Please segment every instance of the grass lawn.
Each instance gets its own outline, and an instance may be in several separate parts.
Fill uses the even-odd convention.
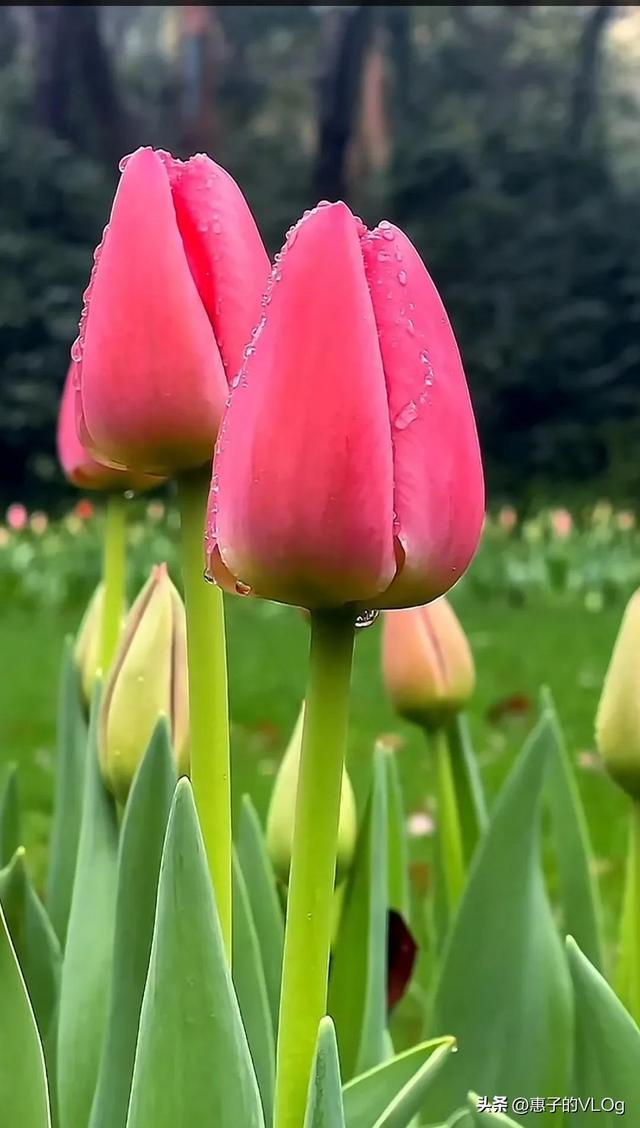
[[[597,768],[593,755],[593,720],[603,676],[623,607],[590,613],[574,605],[513,608],[500,601],[481,601],[460,587],[453,598],[470,637],[478,668],[478,688],[470,716],[479,760],[490,794],[494,794],[535,717],[536,695],[541,684],[547,683],[555,696],[586,808],[608,918],[617,909],[625,844],[624,801]],[[265,810],[278,760],[297,715],[304,684],[308,628],[299,614],[291,609],[237,598],[228,601],[229,649],[235,798],[249,790],[261,812]],[[3,657],[3,676],[0,680],[0,761],[18,763],[22,798],[26,811],[24,835],[37,879],[42,880],[52,796],[57,679],[62,637],[76,628],[82,608],[37,611],[7,605],[0,626],[0,652]],[[356,650],[349,760],[357,795],[362,798],[371,748],[377,735],[394,731],[403,738],[398,753],[408,812],[427,809],[430,801],[430,758],[421,732],[396,719],[384,694],[379,671],[379,624],[359,633]],[[520,712],[490,720],[495,704],[513,695],[520,696]],[[428,842],[416,841],[413,846],[416,859],[428,855]]]

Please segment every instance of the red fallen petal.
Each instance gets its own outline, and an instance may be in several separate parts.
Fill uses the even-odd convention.
[[[261,314],[260,302],[270,271],[270,262],[254,219],[240,188],[227,172],[202,153],[183,163],[164,156],[171,183],[177,220],[190,269],[211,322],[229,381],[236,375],[242,365],[243,354]]]
[[[266,598],[313,608],[369,600],[388,586],[395,572],[392,532],[392,461],[386,393],[375,326],[354,216],[343,203],[317,209],[296,228],[275,268],[273,286],[267,295],[262,326],[234,389],[218,440],[208,524],[209,554],[217,542],[223,562],[234,576]]]
[[[415,248],[400,230],[386,223],[362,237],[362,249],[378,330],[386,379],[393,443],[396,532],[406,558],[390,588],[378,602],[381,607],[397,607],[422,604],[447,591],[466,569],[476,550],[482,527],[484,507],[483,475],[475,421],[458,349],[444,306]]]
[[[132,489],[138,492],[159,485],[160,479],[140,474],[133,474],[105,466],[95,460],[81,442],[76,428],[76,400],[79,395],[76,385],[78,381],[77,364],[73,361],[69,368],[60,405],[57,430],[57,446],[59,461],[66,476],[75,486],[88,489],[122,491]]]
[[[92,449],[111,462],[138,470],[168,474],[209,461],[228,392],[223,367],[210,324],[188,265],[177,223],[167,172],[159,156],[150,149],[140,149],[128,160],[115,198],[110,221],[89,288],[88,312],[77,348],[82,358],[81,381],[82,409]]]

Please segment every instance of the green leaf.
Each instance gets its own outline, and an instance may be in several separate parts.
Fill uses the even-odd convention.
[[[340,1067],[335,1029],[331,1018],[325,1016],[320,1025],[316,1051],[310,1083],[307,1107],[304,1124],[304,1128],[344,1128],[345,1122],[341,1086]]]
[[[20,846],[9,865],[0,872],[0,900],[13,946],[26,986],[49,1067],[50,1067],[56,1033],[54,1024],[57,1016],[57,1004],[62,956],[58,940],[44,908],[33,887],[25,863],[25,850]]]
[[[2,790],[0,794],[0,866],[8,865],[21,843],[21,823],[16,764],[11,764],[7,770]]]
[[[410,908],[408,848],[404,808],[396,755],[393,748],[381,742],[380,746],[383,753],[387,779],[388,815],[387,821],[388,853],[389,907],[398,911],[404,918],[408,920]]]
[[[255,927],[261,953],[274,1033],[278,1025],[281,975],[284,943],[284,920],[273,868],[267,852],[265,840],[258,816],[249,797],[243,796],[237,847],[238,857],[245,880]]]
[[[463,712],[458,712],[447,724],[447,738],[450,750],[450,757],[466,861],[469,866],[479,840],[486,830],[488,823],[486,799],[466,716]]]
[[[233,869],[234,892],[233,947],[233,978],[243,1022],[260,1091],[266,1125],[272,1123],[274,1095],[275,1065],[275,1040],[261,954],[246,883],[237,855],[234,854]]]
[[[329,992],[329,1011],[336,1026],[343,1076],[347,1079],[380,1063],[387,1055],[386,1027],[387,1019],[387,920],[388,900],[387,799],[385,755],[379,748],[374,751],[372,785],[357,845],[334,950]]]
[[[87,753],[87,732],[80,678],[74,662],[72,639],[66,639],[64,648],[59,696],[58,730],[54,811],[49,854],[49,869],[46,896],[46,905],[53,926],[63,947],[66,939],[81,824],[84,778]]]
[[[122,828],[120,845],[110,1006],[97,1086],[90,1120],[91,1128],[125,1128],[143,995],[148,971],[154,924],[159,871],[168,818],[177,778],[168,725],[164,718],[158,725],[134,781],[128,800]]]
[[[179,781],[169,821],[161,867],[153,944],[148,978],[143,1002],[127,1128],[193,1128],[210,1124],[222,1128],[265,1128],[259,1092],[226,957],[205,854],[190,783],[184,778]]]
[[[0,1123],[8,1128],[50,1128],[51,1121],[48,1102],[46,1073],[43,1054],[34,1016],[10,937],[3,911],[0,906]]]
[[[504,1113],[478,1109],[479,1098],[477,1094],[473,1093],[469,1093],[468,1098],[468,1112],[470,1123],[469,1128],[492,1128],[516,1128],[516,1123]],[[540,1122],[541,1113],[535,1113],[536,1121]]]
[[[446,949],[434,999],[433,1029],[451,1031],[458,1040],[459,1052],[449,1058],[430,1096],[429,1113],[436,1122],[464,1103],[471,1087],[490,1094],[554,1096],[568,1091],[572,1035],[572,1007],[570,982],[564,952],[555,928],[542,877],[540,854],[540,806],[545,771],[554,737],[547,717],[541,720],[516,763],[494,807],[491,823],[476,853],[464,895]]]
[[[605,1097],[624,1101],[627,1113],[634,1117],[640,1106],[640,1031],[613,991],[570,937],[567,942],[567,951],[575,998],[575,1049],[572,1094],[583,1099],[593,1097],[598,1103]],[[606,1127],[621,1122],[621,1116],[612,1111],[593,1112],[580,1110],[571,1116],[571,1125],[596,1124]]]
[[[115,806],[103,783],[99,770],[96,732],[99,700],[98,692],[94,700],[89,736],[81,828],[66,945],[62,968],[58,1041],[58,1097],[61,1128],[87,1128],[97,1077],[108,1006],[112,960],[118,848],[118,826]]]
[[[391,1120],[388,1124],[399,1125],[408,1124],[420,1107],[432,1081],[455,1042],[453,1038],[441,1038],[425,1042],[399,1055],[352,1080],[343,1089],[345,1116],[347,1128],[369,1128],[375,1124],[387,1122],[379,1119],[387,1114],[399,1098],[401,1103],[395,1108],[396,1120]],[[406,1115],[406,1119],[401,1119],[401,1114]]]
[[[588,958],[600,970],[603,966],[600,905],[591,867],[591,850],[585,817],[578,790],[551,696],[548,691],[543,691],[542,699],[552,736],[548,788],[556,847],[556,851],[564,932],[572,934]]]

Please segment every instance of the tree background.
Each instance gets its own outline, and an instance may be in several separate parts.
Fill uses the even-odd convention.
[[[93,252],[108,214],[120,156],[142,143],[167,148],[182,156],[204,149],[233,173],[245,191],[272,254],[290,223],[320,198],[343,198],[372,225],[384,216],[404,226],[421,252],[447,304],[463,354],[485,452],[490,498],[529,501],[600,494],[636,503],[640,481],[640,393],[640,10],[630,6],[210,6],[9,5],[0,8],[0,483],[3,500],[53,505],[65,495],[53,442],[57,405]]]

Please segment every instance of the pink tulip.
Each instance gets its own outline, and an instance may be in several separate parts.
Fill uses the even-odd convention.
[[[139,491],[159,484],[160,478],[139,474],[133,474],[108,467],[96,461],[82,443],[77,433],[78,369],[78,364],[72,361],[67,376],[60,405],[57,434],[57,444],[59,461],[66,476],[73,484],[83,489],[122,491],[132,489]]]
[[[313,609],[353,604],[358,608],[399,607],[425,603],[449,589],[466,569],[476,549],[482,527],[484,500],[482,469],[473,412],[455,339],[439,295],[414,247],[401,231],[385,221],[369,232],[343,203],[320,205],[291,230],[263,300],[263,315],[234,386],[217,445],[208,517],[207,546],[210,572],[224,586]]]
[[[259,301],[269,269],[268,257],[245,199],[230,175],[203,154],[182,163],[166,153],[143,147],[122,162],[122,176],[88,288],[79,335],[71,355],[80,362],[81,429],[89,447],[104,463],[166,476],[210,461],[228,392],[228,382],[241,367],[243,350],[259,312]]]
[[[13,503],[8,508],[6,514],[6,520],[8,527],[14,531],[21,531],[25,529],[28,523],[28,512],[25,506],[20,503]]]

